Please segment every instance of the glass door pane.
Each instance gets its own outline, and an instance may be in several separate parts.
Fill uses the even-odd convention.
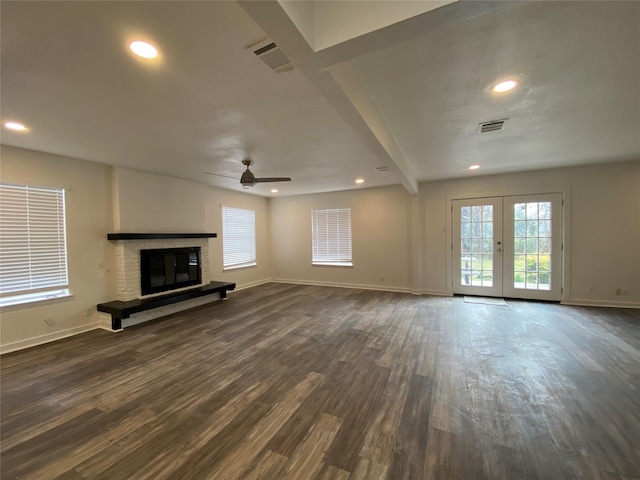
[[[453,218],[454,288],[454,293],[470,294],[490,296],[501,296],[502,292],[501,281],[502,272],[501,259],[501,238],[502,200],[494,198],[482,199],[462,200],[453,202]]]
[[[560,194],[505,197],[505,279],[505,296],[520,298],[529,298],[555,300],[561,300],[561,245],[562,199]]]

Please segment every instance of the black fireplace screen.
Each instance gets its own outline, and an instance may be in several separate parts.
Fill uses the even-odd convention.
[[[140,262],[141,266],[141,289],[142,295],[146,295],[196,285],[201,283],[201,262],[200,247],[189,247],[185,248],[174,248],[141,250]]]

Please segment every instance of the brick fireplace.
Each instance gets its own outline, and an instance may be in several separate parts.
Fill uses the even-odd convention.
[[[175,239],[157,239],[123,240],[116,240],[116,274],[117,300],[126,301],[142,298],[141,287],[140,251],[150,249],[178,248],[183,247],[201,247],[202,285],[210,282],[209,263],[209,239]],[[187,290],[193,286],[172,290],[174,291]],[[155,296],[148,294],[145,298]]]
[[[216,238],[216,233],[173,234],[151,233],[146,234],[134,233],[110,233],[107,238],[114,243],[116,256],[115,275],[117,300],[98,305],[100,326],[112,331],[208,303],[226,297],[226,291],[235,289],[235,284],[220,282],[211,282],[209,268],[209,238]],[[142,296],[141,281],[141,250],[178,249],[191,249],[195,247],[199,248],[201,283]],[[134,308],[133,312],[124,314],[130,308]],[[167,293],[171,298],[167,300]]]

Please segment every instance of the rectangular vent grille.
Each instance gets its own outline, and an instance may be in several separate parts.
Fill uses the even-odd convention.
[[[266,40],[249,48],[251,51],[273,70],[279,73],[291,70],[295,67],[284,53],[275,43],[270,40]]]
[[[379,167],[375,167],[375,170],[381,173],[390,171],[388,170],[390,169],[386,166],[383,166]]]
[[[478,133],[482,134],[483,133],[495,132],[502,131],[504,128],[505,123],[507,119],[502,119],[500,120],[494,120],[486,122],[480,123],[478,129]]]

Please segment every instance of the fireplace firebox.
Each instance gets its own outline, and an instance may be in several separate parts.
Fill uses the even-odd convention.
[[[177,289],[202,283],[201,264],[201,247],[187,247],[183,248],[149,249],[140,251],[141,285],[141,295],[147,295]]]

